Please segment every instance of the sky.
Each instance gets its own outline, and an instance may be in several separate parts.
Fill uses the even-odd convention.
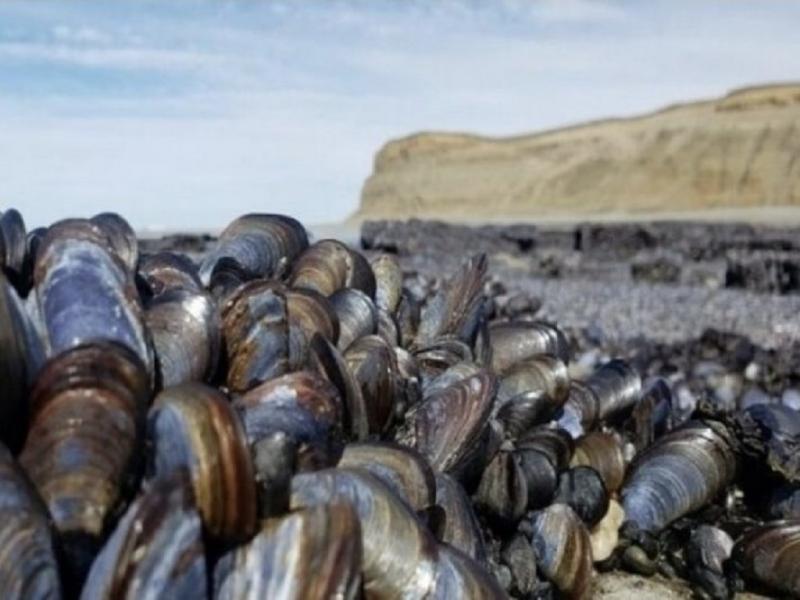
[[[763,0],[706,2],[687,0],[611,2],[583,0],[441,0],[337,0],[294,2],[130,2],[36,2],[4,0],[0,5],[0,209],[19,208],[31,228],[70,216],[88,216],[108,209],[122,213],[137,229],[218,229],[240,214],[253,211],[288,213],[310,224],[338,221],[354,211],[377,150],[389,140],[421,130],[465,131],[494,136],[513,135],[598,118],[643,113],[677,101],[718,96],[735,87],[757,83],[800,80],[800,2]]]

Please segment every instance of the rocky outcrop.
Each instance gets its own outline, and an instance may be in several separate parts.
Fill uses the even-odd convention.
[[[775,206],[800,206],[800,84],[757,87],[735,91],[720,99],[675,106],[638,118],[609,120],[513,138],[493,138],[447,133],[422,133],[388,143],[377,153],[373,172],[364,185],[358,218],[406,218],[410,216],[456,220],[573,215],[673,212],[730,207]]]

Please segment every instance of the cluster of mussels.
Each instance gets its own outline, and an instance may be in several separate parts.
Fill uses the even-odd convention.
[[[761,521],[748,501],[770,489],[782,489],[787,513],[798,512],[798,413],[782,405],[759,405],[723,413],[702,410],[676,419],[669,386],[662,380],[642,382],[634,367],[614,359],[581,380],[570,376],[570,346],[556,325],[494,311],[485,257],[473,257],[423,299],[410,294],[392,255],[365,256],[334,239],[310,244],[301,223],[281,215],[247,215],[231,223],[199,266],[183,255],[166,252],[141,257],[133,229],[115,213],[65,221],[27,233],[20,215],[12,209],[0,215],[0,571],[0,598],[409,598],[590,597],[596,570],[620,568],[685,577],[705,596],[727,597],[744,582],[800,595],[800,520]],[[759,485],[742,485],[745,471],[761,473]]]

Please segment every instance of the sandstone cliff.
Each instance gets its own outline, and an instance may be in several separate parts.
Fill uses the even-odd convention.
[[[357,218],[401,218],[410,216],[458,219],[510,218],[561,215],[589,216],[607,213],[651,213],[768,206],[800,206],[800,84],[756,87],[737,90],[720,99],[673,106],[643,117],[607,120],[513,138],[489,138],[455,133],[421,133],[387,143],[377,154],[372,175],[366,181]]]

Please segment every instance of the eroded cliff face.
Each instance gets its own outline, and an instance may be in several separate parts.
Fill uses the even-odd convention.
[[[633,213],[739,207],[800,205],[800,84],[757,87],[738,90],[718,100],[674,106],[644,117],[603,121],[509,139],[446,133],[421,133],[387,143],[377,154],[373,172],[364,185],[358,218],[400,218],[409,216],[470,219],[556,215],[591,215],[601,213]]]

